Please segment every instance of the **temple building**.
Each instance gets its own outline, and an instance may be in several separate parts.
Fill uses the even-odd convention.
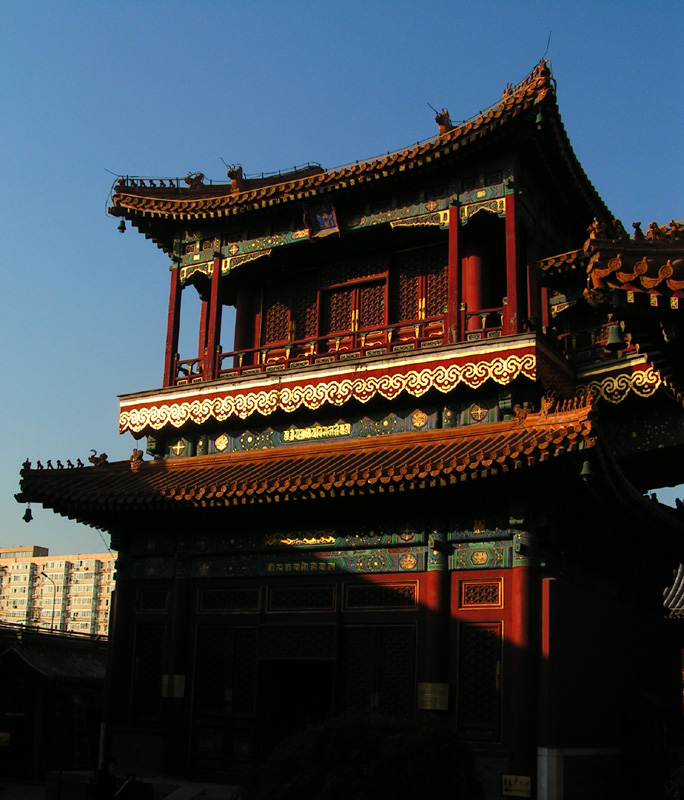
[[[351,712],[447,718],[473,749],[487,797],[515,796],[554,800],[652,797],[683,737],[680,647],[663,615],[663,592],[684,557],[683,515],[647,494],[657,487],[684,483],[683,366],[684,237],[677,222],[625,232],[583,172],[563,128],[549,65],[543,60],[521,84],[507,87],[498,103],[465,124],[454,125],[443,111],[434,137],[406,149],[330,171],[316,165],[257,179],[231,167],[227,184],[208,183],[200,173],[181,180],[120,178],[109,212],[153,241],[170,258],[170,291],[162,386],[120,397],[119,431],[137,439],[130,461],[50,470],[23,465],[20,498],[108,532],[118,554],[106,710],[106,745],[123,771],[235,784],[281,740],[316,720]],[[178,353],[182,299],[197,292],[200,304],[197,351]],[[221,321],[234,308],[234,340],[227,341]]]

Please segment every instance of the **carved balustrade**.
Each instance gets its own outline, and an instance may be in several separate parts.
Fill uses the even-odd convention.
[[[492,308],[481,309],[470,312],[465,310],[464,317],[464,328],[466,341],[472,341],[480,339],[496,338],[503,335],[503,323],[505,306]]]
[[[218,353],[216,375],[205,375],[203,371],[204,360],[199,358],[189,359],[175,359],[175,385],[239,376],[244,376],[348,360],[382,355],[436,346],[445,343],[445,329],[444,316],[417,320],[361,331],[348,331],[265,345],[255,348]]]

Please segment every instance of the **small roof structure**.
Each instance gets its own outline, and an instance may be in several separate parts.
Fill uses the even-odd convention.
[[[39,679],[55,683],[103,684],[105,675],[106,651],[105,642],[90,639],[62,636],[58,634],[14,629],[4,626],[0,631],[0,667],[12,663],[27,670]]]

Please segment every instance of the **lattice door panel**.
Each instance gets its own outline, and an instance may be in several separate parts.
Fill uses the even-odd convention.
[[[415,699],[415,668],[416,654],[415,625],[401,626],[346,626],[342,631],[339,663],[341,678],[339,697],[340,711],[351,712],[381,711],[385,713],[409,716],[413,714]]]
[[[425,252],[426,298],[426,315],[430,317],[442,315],[446,312],[448,297],[448,254],[446,248],[434,247]]]
[[[190,760],[192,768],[208,768],[222,771],[238,769],[251,762],[255,756],[254,743],[254,721],[256,697],[256,654],[257,644],[256,629],[247,627],[202,626],[197,629],[197,637],[192,706],[192,734]]]
[[[315,337],[317,334],[318,317],[317,294],[315,287],[309,278],[307,281],[297,287],[294,308],[295,339],[303,339],[309,337]]]
[[[283,342],[289,339],[290,312],[288,290],[282,283],[267,287],[264,302],[264,343]]]
[[[158,719],[161,711],[161,695],[164,645],[165,641],[165,626],[160,624],[138,624],[135,630],[134,657],[134,670],[131,697],[132,702],[131,716],[135,721]]]
[[[397,257],[397,263],[392,275],[391,284],[391,322],[397,322],[412,321],[418,318],[419,314],[420,282],[421,273],[420,266],[416,253],[412,252],[408,254],[402,254]]]
[[[339,658],[341,678],[339,693],[340,712],[364,712],[377,707],[376,673],[377,667],[375,655],[377,632],[374,628],[364,627],[349,627],[342,630]]]
[[[412,321],[418,318],[439,316],[445,313],[448,297],[448,254],[445,246],[427,248],[399,254],[395,258],[391,283],[391,318],[392,322]]]
[[[359,314],[358,325],[360,329],[383,326],[385,322],[385,286],[384,281],[366,284],[362,284],[358,289]]]
[[[199,713],[214,713],[222,715],[230,713],[232,680],[230,665],[232,661],[232,630],[228,628],[213,627],[199,627],[197,631],[196,662],[193,702],[193,709]]]
[[[323,294],[323,333],[347,332],[352,330],[353,292],[352,288],[341,288],[327,291]]]
[[[501,680],[502,648],[501,623],[462,623],[459,627],[458,719],[458,729],[461,734],[470,739],[484,741],[498,741],[500,737],[501,703]]]
[[[415,707],[415,669],[416,653],[415,626],[385,627],[380,630],[378,683],[379,695],[379,709],[382,713],[403,716],[411,716]]]

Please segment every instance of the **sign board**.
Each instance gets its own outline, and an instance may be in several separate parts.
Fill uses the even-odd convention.
[[[531,776],[505,775],[502,775],[502,796],[516,797],[531,798]]]
[[[422,682],[418,684],[418,708],[422,710],[448,711],[449,683],[444,683]]]

